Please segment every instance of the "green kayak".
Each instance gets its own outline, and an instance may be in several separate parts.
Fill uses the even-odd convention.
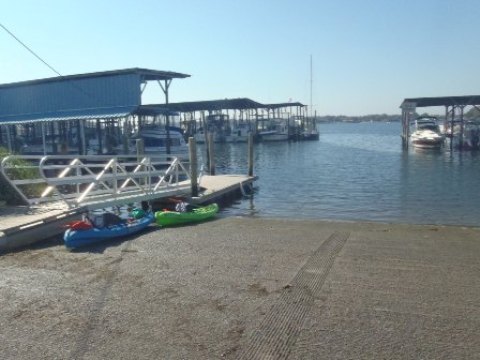
[[[158,225],[165,226],[173,226],[186,224],[190,223],[199,222],[210,219],[215,216],[219,209],[218,205],[215,203],[202,207],[199,207],[187,212],[167,211],[159,211],[155,212],[155,220]]]

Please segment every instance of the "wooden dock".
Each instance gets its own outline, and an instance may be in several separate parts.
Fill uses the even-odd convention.
[[[61,203],[55,203],[53,204],[46,204],[40,207],[13,207],[5,208],[0,211],[0,253],[35,243],[60,234],[65,230],[63,226],[67,223],[71,221],[80,219],[85,210],[83,207],[71,209]],[[200,192],[199,196],[190,199],[191,202],[199,205],[216,201],[220,201],[224,198],[240,195],[244,193],[246,189],[251,188],[254,180],[256,180],[256,176],[236,175],[224,175],[210,176],[204,175],[200,184]]]
[[[239,192],[243,194],[247,188],[252,186],[253,181],[257,179],[257,176],[233,175],[225,175],[209,176],[206,175],[202,177],[201,184],[201,191],[200,196],[191,199],[192,203],[199,204],[213,202],[226,196],[235,195],[235,193]]]

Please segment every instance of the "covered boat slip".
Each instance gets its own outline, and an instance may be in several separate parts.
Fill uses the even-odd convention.
[[[122,132],[126,135],[140,126],[142,118],[162,115],[165,119],[165,126],[169,126],[169,114],[151,109],[147,112],[141,110],[142,95],[148,82],[154,81],[159,84],[168,104],[169,88],[172,80],[189,77],[191,75],[167,71],[161,71],[137,68],[58,77],[0,85],[0,146],[4,146],[11,152],[22,152],[25,147],[32,146],[31,153],[66,153],[87,154],[90,140],[94,143],[93,147],[99,152],[113,152],[113,148],[123,145],[118,135]]]
[[[242,133],[244,128],[255,135],[267,128],[272,121],[283,121],[290,128],[290,139],[302,140],[300,135],[308,131],[316,130],[316,118],[306,116],[306,106],[299,102],[293,102],[270,104],[263,104],[248,98],[236,98],[219,100],[197,101],[149,105],[142,106],[142,110],[170,111],[178,113],[180,117],[180,124],[185,130],[187,136],[194,136],[198,142],[204,142],[205,130],[216,133],[216,142],[234,142],[235,138],[229,139],[232,134]]]
[[[138,135],[145,126],[158,125],[166,129],[168,138],[172,121],[185,130],[186,136],[193,136],[202,128],[217,127],[226,137],[230,134],[242,133],[244,142],[247,131],[255,133],[266,127],[271,119],[287,121],[292,131],[292,138],[299,139],[295,134],[311,128],[316,129],[315,118],[305,116],[306,108],[303,104],[295,102],[272,104],[263,104],[246,98],[174,103],[169,103],[169,90],[172,80],[185,78],[191,76],[186,74],[137,68],[57,77],[0,85],[0,146],[6,148],[11,152],[27,154],[109,154],[135,152],[131,139]],[[153,81],[158,83],[164,94],[164,102],[150,105],[143,105],[142,96],[148,83]],[[222,120],[212,118],[211,125],[209,118],[222,114]],[[170,153],[170,142],[166,141],[167,153]]]
[[[470,123],[465,116],[465,109],[470,106],[480,112],[480,95],[471,95],[467,96],[430,97],[416,98],[408,98],[403,101],[401,105],[402,113],[402,137],[404,147],[408,148],[411,124],[416,120],[416,109],[422,107],[445,107],[445,114],[442,125],[445,136],[450,137],[450,149],[453,149],[455,139],[459,149],[480,147],[480,143],[477,138],[475,146],[469,146],[466,137],[467,130],[466,125]],[[476,133],[472,132],[472,136],[476,136],[480,135],[479,119],[474,119],[478,122],[471,123]]]

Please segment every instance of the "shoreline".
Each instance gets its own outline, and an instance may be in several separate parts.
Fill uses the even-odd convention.
[[[242,215],[231,213],[226,213],[220,218],[226,218],[230,217],[239,218],[249,219],[279,221],[298,221],[313,222],[338,223],[355,224],[390,225],[394,226],[398,225],[407,226],[431,226],[459,228],[479,228],[480,230],[480,225],[460,224],[450,224],[428,223],[391,222],[387,221],[378,221],[362,219],[347,219],[311,218],[297,218],[276,216],[261,216],[253,214],[252,215],[242,214]]]

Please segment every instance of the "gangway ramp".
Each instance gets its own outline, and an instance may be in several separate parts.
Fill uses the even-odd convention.
[[[168,162],[163,158],[157,158],[148,156],[142,157],[131,155],[108,156],[102,155],[91,155],[79,156],[75,155],[17,156],[6,156],[2,161],[0,169],[4,176],[27,204],[34,205],[63,201],[69,209],[83,208],[89,210],[150,200],[177,195],[188,194],[191,189],[190,171],[187,164],[182,163],[177,157],[172,156]]]

